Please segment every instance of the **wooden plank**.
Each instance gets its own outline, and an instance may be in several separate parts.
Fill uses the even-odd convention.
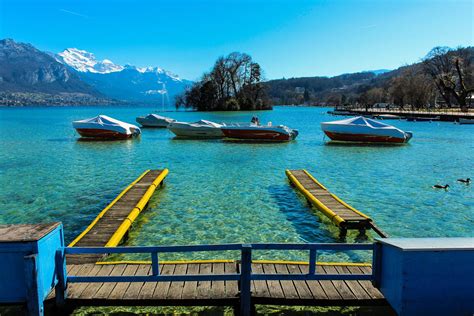
[[[74,265],[67,265],[66,267],[67,275],[74,275],[81,269],[82,265],[72,264]]]
[[[197,290],[198,282],[196,281],[186,281],[184,285],[184,286],[181,298],[184,299],[192,299],[196,298],[197,294]],[[199,264],[188,264],[188,266],[186,274],[189,275],[195,275],[199,274]]]
[[[224,281],[213,281],[211,282],[212,296],[214,298],[222,298],[226,296],[225,283]],[[213,274],[224,274],[225,269],[224,264],[225,263],[212,263],[212,270]]]
[[[305,300],[314,298],[306,282],[304,281],[293,281],[295,287],[299,298]],[[302,274],[301,270],[299,269],[298,265],[292,264],[287,264],[286,267],[289,275],[290,274]]]
[[[144,282],[144,283],[139,293],[139,299],[152,299],[156,287],[159,282]],[[161,274],[164,265],[160,265],[159,268],[159,273]],[[152,275],[152,269],[150,268],[149,272],[148,270],[148,275]]]
[[[271,296],[270,295],[267,284],[267,281],[259,280],[261,281],[256,280],[258,281],[252,281],[253,285],[253,290],[252,288],[253,296],[256,297],[263,297],[267,298]],[[264,273],[262,264],[254,263],[252,265],[252,273],[264,274],[262,273]]]
[[[67,298],[79,298],[82,293],[87,286],[87,283],[69,283],[68,285],[67,294]],[[100,269],[100,267],[94,264],[84,264],[82,265],[77,265],[81,268],[74,274],[80,276],[82,275],[87,276],[95,276],[98,272]]]
[[[371,282],[372,281],[364,280],[360,280],[359,282],[361,285],[371,297],[373,299],[379,300],[380,299],[384,299],[384,297],[382,293],[376,288],[375,288]],[[373,270],[369,267],[348,267],[349,271],[353,273],[358,273],[371,274]]]
[[[172,299],[176,300],[177,299],[181,299],[182,294],[184,287],[184,282],[179,281],[181,282],[171,282],[171,284],[167,294],[167,299]],[[187,270],[188,265],[186,264],[177,264],[174,271],[174,275],[185,275]]]
[[[270,295],[273,298],[284,298],[284,294],[279,281],[271,280],[267,281],[267,283]],[[263,264],[263,269],[265,274],[276,274],[275,265],[273,264]]]
[[[345,282],[340,280],[331,280],[332,283],[340,295],[343,300],[355,300],[356,298]],[[328,274],[338,274],[338,273],[334,266],[322,266],[322,269]]]
[[[225,281],[225,297],[232,298],[237,297],[239,293],[238,285],[238,281]],[[228,262],[224,264],[224,270],[225,274],[236,274],[237,272],[237,263],[235,262]]]
[[[107,282],[102,285],[95,295],[95,298],[99,299],[103,299],[108,298],[108,297],[117,284],[116,282]],[[113,268],[110,274],[112,276],[121,276],[125,270],[126,266],[125,264],[119,264],[117,265],[113,265]]]
[[[312,294],[315,299],[320,300],[327,300],[325,299],[334,300],[341,299],[339,294],[334,287],[330,281],[321,281],[316,280],[312,281],[305,281]],[[308,273],[309,265],[299,265],[299,269],[300,269],[302,273]],[[316,268],[316,273],[321,273],[322,269],[318,266]]]
[[[138,298],[140,291],[144,284],[144,282],[131,282],[129,286],[123,296],[122,299],[138,299]],[[145,264],[140,264],[135,274],[135,275],[140,276],[147,276],[151,268],[151,265]]]
[[[155,290],[153,294],[153,299],[165,299],[167,296],[171,283],[172,282],[158,282],[156,286]],[[176,267],[176,265],[172,264],[164,264],[161,273],[163,275],[173,275]]]
[[[81,299],[93,299],[95,296],[97,292],[103,284],[104,283],[98,282],[96,283],[89,283],[81,295]],[[99,276],[108,276],[111,272],[113,268],[113,265],[102,265],[101,264],[100,269],[96,275]]]
[[[119,282],[114,288],[111,292],[108,298],[108,299],[113,300],[121,300],[131,283],[129,282]],[[131,276],[135,275],[138,268],[138,265],[134,264],[131,264],[127,265],[123,273],[123,275],[129,275],[127,276],[133,275]]]
[[[354,280],[355,281],[349,280],[347,280],[343,282],[345,282],[357,299],[366,300],[370,299],[371,298],[369,294],[363,289],[358,281]],[[352,274],[348,269],[347,267],[341,266],[335,266],[335,269],[341,274]]]
[[[207,299],[211,298],[211,281],[199,281],[197,287],[196,299]],[[211,274],[212,272],[212,265],[209,263],[205,263],[198,265],[200,266],[199,270],[199,274]]]
[[[298,293],[295,286],[292,281],[285,280],[281,280],[280,283],[282,289],[284,294],[285,299],[298,299],[299,297]],[[289,274],[287,267],[283,264],[275,264],[275,269],[278,274]]]

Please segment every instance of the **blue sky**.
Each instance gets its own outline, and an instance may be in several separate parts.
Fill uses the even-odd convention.
[[[40,49],[55,52],[71,47],[88,50],[101,59],[107,58],[118,64],[128,63],[139,66],[159,66],[172,71],[187,79],[196,79],[205,71],[209,70],[217,57],[235,51],[247,52],[262,66],[268,79],[322,75],[329,76],[372,69],[393,68],[418,61],[434,46],[448,46],[452,47],[473,45],[473,5],[471,1],[439,0],[362,0],[356,1],[344,0],[281,0],[159,1],[98,1],[82,0],[52,1],[0,0],[0,37],[31,43]]]

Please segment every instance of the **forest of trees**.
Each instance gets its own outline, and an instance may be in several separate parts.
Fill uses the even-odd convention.
[[[266,83],[269,89],[269,93],[274,104],[299,104],[336,106],[341,105],[370,107],[378,103],[388,103],[404,108],[420,109],[437,106],[447,108],[458,107],[464,110],[474,105],[470,103],[470,95],[474,93],[474,47],[452,49],[445,47],[436,47],[429,52],[425,58],[420,62],[378,75],[372,72],[365,72],[353,74],[347,74],[331,78],[323,77],[299,78],[273,80]]]
[[[263,84],[263,77],[262,70],[259,64],[253,61],[249,55],[242,53],[234,52],[225,57],[219,57],[210,72],[203,75],[200,81],[194,83],[192,87],[184,92],[183,94],[176,97],[176,108],[182,107],[191,108],[201,111],[227,111],[250,110],[264,110],[271,109],[270,100],[266,92],[266,88]]]

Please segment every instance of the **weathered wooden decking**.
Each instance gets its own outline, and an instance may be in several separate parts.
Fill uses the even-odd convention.
[[[341,200],[335,195],[328,191],[327,189],[305,170],[286,170],[286,173],[289,179],[308,200],[312,204],[316,207],[336,225],[340,227],[342,235],[344,235],[348,229],[357,229],[363,231],[372,228],[382,237],[386,237],[385,233],[375,226],[371,218],[360,212]]]
[[[68,287],[66,303],[71,306],[85,306],[92,305],[96,306],[153,305],[237,305],[239,300],[239,281],[208,281],[172,282],[150,282],[86,283],[70,283]],[[329,306],[368,306],[387,305],[386,301],[382,294],[368,280],[327,280],[319,281],[291,280],[280,281],[276,280],[260,281],[251,282],[252,304],[306,305]],[[85,276],[122,276],[151,275],[151,265],[147,264],[73,264],[67,266],[68,275]],[[234,274],[239,273],[240,265],[236,262],[212,262],[196,263],[160,264],[160,275]],[[292,263],[263,263],[253,262],[252,271],[256,273],[273,274],[303,274],[308,273],[308,265]],[[371,274],[371,266],[341,264],[319,264],[316,269],[316,273],[325,274]],[[48,299],[53,299],[53,292]]]
[[[118,230],[130,225],[136,216],[132,218],[130,216],[133,212],[138,213],[142,211],[146,206],[157,185],[161,183],[169,171],[165,169],[163,170],[148,170],[133,182],[112,201],[94,220],[69,246],[72,247],[102,247],[108,245],[112,237],[117,238],[117,233],[123,235],[127,231],[119,232]],[[101,259],[104,255],[100,254],[84,255],[68,255],[68,263],[93,263]]]

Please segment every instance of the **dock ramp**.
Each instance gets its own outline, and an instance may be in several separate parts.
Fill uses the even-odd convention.
[[[348,229],[357,229],[362,233],[368,229],[372,229],[383,238],[388,236],[378,228],[373,222],[371,218],[346,203],[334,194],[332,193],[309,173],[305,170],[286,170],[286,174],[291,183],[305,196],[307,200],[326,216],[337,226],[340,228],[341,235],[346,235]]]

